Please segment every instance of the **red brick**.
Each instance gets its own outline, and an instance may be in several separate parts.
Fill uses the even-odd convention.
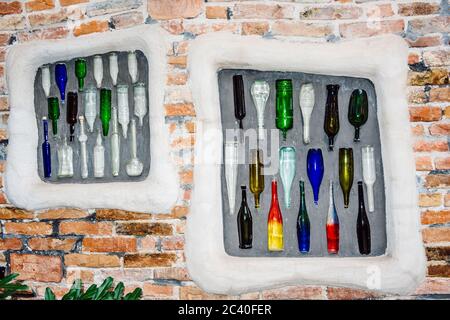
[[[189,121],[185,123],[186,130],[190,133],[195,133],[196,127],[195,123],[191,121]]]
[[[440,8],[439,4],[435,3],[417,2],[413,3],[409,3],[399,4],[398,7],[398,13],[401,15],[406,16],[427,15],[438,13]]]
[[[442,111],[440,107],[431,107],[426,106],[422,107],[410,107],[409,109],[410,117],[410,121],[413,122],[428,122],[440,120],[442,115]]]
[[[419,63],[421,58],[420,59],[420,55],[414,52],[413,53],[409,53],[408,58],[408,64],[410,65]]]
[[[193,180],[193,171],[191,170],[185,170],[180,173],[180,177],[181,183],[186,184],[192,184]]]
[[[191,279],[188,272],[186,268],[159,268],[154,270],[154,279],[174,280],[181,281],[190,281]]]
[[[428,194],[420,194],[419,197],[419,206],[422,207],[437,207],[441,205],[442,203],[442,195],[438,193],[432,193]]]
[[[183,20],[181,19],[176,19],[174,20],[161,21],[159,25],[170,33],[175,35],[182,34],[184,31],[184,27]]]
[[[328,287],[327,290],[327,295],[328,299],[337,300],[353,300],[368,299],[379,298],[382,294],[372,291],[347,288],[335,287]]]
[[[54,1],[52,0],[31,0],[26,3],[26,10],[29,12],[34,11],[38,11],[51,9],[55,7]]]
[[[25,223],[11,222],[6,222],[4,226],[5,228],[5,233],[11,234],[34,235],[51,235],[53,228],[50,223],[38,222],[29,222]]]
[[[449,187],[450,185],[450,174],[430,174],[426,176],[425,181],[425,186],[429,188]]]
[[[20,15],[6,15],[8,16],[3,16],[0,20],[0,30],[18,30],[25,29],[26,27],[26,21],[24,16]]]
[[[172,236],[174,237],[170,237],[164,238],[161,242],[161,246],[163,250],[183,250],[184,246],[184,238],[181,236]]]
[[[424,282],[416,289],[415,294],[450,294],[450,278],[428,278],[430,277],[426,278]]]
[[[193,18],[197,16],[201,13],[203,5],[203,0],[149,0],[148,3],[148,12],[152,19],[159,20],[167,20],[179,18]]]
[[[187,57],[185,56],[171,56],[168,58],[168,62],[171,66],[172,65],[182,68],[186,68],[187,64]]]
[[[182,300],[224,300],[231,299],[234,297],[225,295],[212,294],[205,292],[204,291],[197,287],[191,286],[181,286],[179,289],[179,298]]]
[[[64,256],[64,261],[66,266],[73,266],[93,268],[103,268],[120,267],[120,258],[114,255],[98,254],[69,254]]]
[[[441,33],[448,32],[448,27],[450,23],[450,16],[435,16],[437,17],[417,18],[419,19],[410,20],[408,26],[408,30],[414,33],[421,35],[432,33]]]
[[[430,101],[433,102],[450,102],[450,87],[446,86],[448,87],[439,87],[431,88],[429,95],[430,97]]]
[[[450,207],[450,193],[447,193],[445,196],[444,200],[444,204],[446,207]]]
[[[124,255],[124,268],[136,268],[157,267],[170,267],[174,263],[176,259],[176,255],[172,253],[154,253],[150,254],[142,254]]]
[[[12,14],[17,14],[22,12],[22,9],[20,1],[1,1],[0,4],[0,16]]]
[[[233,19],[294,19],[294,8],[292,5],[278,4],[258,4],[240,3],[236,3],[233,8]]]
[[[450,65],[450,54],[449,50],[439,49],[441,50],[432,50],[424,51],[423,54],[423,58],[426,65],[432,67],[438,67]]]
[[[222,6],[210,6],[206,7],[206,18],[211,19],[227,19],[227,9],[229,8]]]
[[[389,17],[394,15],[391,4],[382,4],[380,5],[373,5],[368,8],[366,14],[368,18],[378,18]]]
[[[420,157],[416,157],[415,161],[416,165],[416,170],[419,171],[428,171],[433,170],[433,166],[431,157],[427,156],[422,156]]]
[[[177,138],[172,141],[171,146],[171,147],[176,148],[183,148],[190,147],[194,146],[195,142],[195,138],[194,135],[189,135],[189,136]]]
[[[34,216],[32,212],[16,208],[10,207],[1,207],[0,210],[0,220],[4,220],[15,219],[19,220],[24,219],[33,219]]]
[[[447,106],[444,110],[444,115],[443,113],[444,118],[448,119],[449,117],[450,119],[450,106]]]
[[[61,222],[59,229],[59,234],[66,234],[89,235],[112,235],[112,224],[105,222],[92,222],[80,221],[74,222],[70,221],[68,222]]]
[[[272,32],[274,35],[291,36],[319,37],[324,37],[333,34],[333,28],[328,24],[322,24],[299,22],[275,21],[272,27]]]
[[[32,250],[55,250],[68,251],[72,250],[73,247],[76,241],[76,239],[72,239],[66,238],[67,239],[45,238],[33,238],[28,240],[28,244]]]
[[[67,11],[58,11],[60,12],[43,13],[39,13],[31,15],[27,15],[31,26],[34,27],[60,23],[64,22],[68,20],[68,16],[66,12]]]
[[[51,256],[27,254],[17,254],[13,253],[10,258],[11,262],[11,273],[20,273],[19,280],[28,280],[44,282],[60,282],[62,278],[62,264],[61,257],[57,256]]]
[[[144,19],[142,12],[129,12],[120,14],[111,17],[111,21],[116,29],[122,29],[134,26],[143,23]]]
[[[30,32],[22,32],[18,33],[18,36],[19,42],[24,42],[37,40],[54,39],[59,39],[64,38],[68,35],[69,31],[66,27],[55,27],[53,28],[49,28],[38,30],[34,30]]]
[[[166,104],[165,107],[166,112],[166,116],[195,116],[195,109],[192,103],[179,103],[175,104]]]
[[[242,24],[242,34],[245,35],[262,35],[266,34],[269,30],[269,24],[266,22],[245,22],[243,23]]]
[[[74,28],[73,34],[77,37],[83,35],[94,33],[107,31],[109,29],[108,22],[106,21],[92,21],[84,23]]]
[[[426,249],[426,253],[428,261],[443,261],[447,260],[450,255],[450,246],[440,246],[438,247],[427,247]]]
[[[450,265],[431,265],[429,266],[428,267],[428,276],[439,277],[446,277],[450,278]]]
[[[289,287],[285,287],[277,289],[266,290],[262,292],[262,299],[271,300],[275,300],[298,299],[324,299],[324,293],[322,287],[304,286],[291,286]]]
[[[151,218],[152,217],[150,214],[146,213],[135,212],[115,209],[97,209],[96,212],[96,219],[99,220],[147,220]]]
[[[435,161],[435,165],[436,169],[441,170],[449,170],[450,168],[450,157],[442,157],[440,158],[436,158]]]
[[[389,33],[399,33],[403,32],[405,26],[403,20],[387,20],[383,21],[376,21],[368,23],[364,22],[357,22],[351,23],[341,24],[339,28],[341,36],[346,38],[369,37]]]
[[[442,224],[450,222],[450,210],[428,210],[421,213],[421,222],[423,225],[434,224]]]
[[[434,123],[429,127],[429,131],[431,135],[436,136],[449,136],[450,134],[450,123]]]
[[[7,48],[5,47],[0,47],[0,62],[4,62],[6,59],[6,54]],[[4,111],[2,110],[3,108],[3,101],[1,101],[2,98],[0,97],[0,111]]]
[[[143,296],[150,297],[172,297],[174,293],[173,286],[167,285],[158,285],[149,283],[145,283],[143,287]]]
[[[233,33],[237,33],[239,30],[239,24],[236,23],[224,22],[208,24],[204,23],[194,23],[188,24],[184,26],[185,31],[191,33],[195,35],[199,35],[212,32],[227,31]]]
[[[166,223],[119,223],[116,227],[116,234],[129,235],[143,236],[150,235],[158,236],[165,235],[170,235],[173,233],[171,224]]]
[[[68,285],[72,285],[74,281],[78,280],[79,279],[83,281],[83,283],[93,283],[94,281],[94,272],[90,270],[71,269],[66,271],[66,282]]]
[[[189,212],[189,208],[184,206],[175,206],[172,210],[171,214],[171,218],[181,218],[187,216],[188,212]]]
[[[432,228],[426,228],[422,230],[422,234],[424,242],[429,243],[450,242],[450,228],[446,228],[434,227]]]
[[[423,125],[419,124],[418,125],[414,125],[411,127],[411,131],[414,136],[419,136],[423,135],[425,131]]]
[[[337,20],[352,19],[357,19],[362,15],[363,11],[360,7],[356,6],[350,6],[346,5],[344,6],[335,6],[313,7],[307,7],[300,12],[300,19],[315,20],[332,20],[339,19]]]
[[[67,208],[63,208],[61,209],[53,209],[44,211],[37,213],[37,215],[40,220],[45,219],[75,219],[84,218],[90,215],[87,211],[85,211],[77,209]]]
[[[22,243],[21,239],[13,238],[9,238],[1,239],[0,237],[0,250],[20,250],[22,247]]]
[[[127,237],[114,237],[110,238],[84,238],[82,243],[84,252],[135,252],[137,248],[136,239]]]
[[[441,43],[441,36],[437,35],[432,35],[434,36],[420,36],[414,39],[415,40],[407,39],[406,39],[411,47],[420,47],[418,48],[426,47],[439,46]]]
[[[167,85],[184,85],[188,82],[187,81],[188,76],[186,72],[175,72],[173,73],[169,73],[167,77],[167,82],[166,80]]]
[[[433,152],[431,151],[443,152],[448,151],[448,143],[445,141],[418,141],[414,143],[414,151],[417,152]]]
[[[89,0],[59,0],[61,6],[67,6],[77,4],[89,2]]]

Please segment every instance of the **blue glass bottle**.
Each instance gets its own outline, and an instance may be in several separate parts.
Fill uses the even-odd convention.
[[[314,201],[315,205],[318,205],[320,187],[324,174],[324,163],[321,149],[309,149],[307,156],[307,174],[313,190],[314,197]]]
[[[65,93],[67,82],[67,72],[66,65],[61,63],[57,63],[55,67],[55,80],[57,85],[60,92],[60,97],[62,101],[63,105],[65,101]]]
[[[297,221],[297,234],[299,251],[302,253],[307,253],[310,249],[310,223],[306,207],[305,195],[304,186],[304,182],[300,180],[299,182],[300,192],[300,204],[298,216]]]
[[[44,140],[42,144],[42,153],[43,161],[44,177],[46,178],[50,178],[51,176],[51,151],[50,144],[48,140],[48,122],[46,117],[42,117],[43,125]]]

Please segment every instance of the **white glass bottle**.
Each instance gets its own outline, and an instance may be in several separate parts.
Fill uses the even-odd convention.
[[[224,156],[225,176],[227,188],[229,205],[230,210],[229,214],[233,214],[235,210],[236,193],[237,181],[238,157],[238,149],[239,145],[237,141],[225,141]]]
[[[279,161],[280,175],[284,191],[284,203],[286,208],[290,208],[290,201],[291,199],[290,194],[292,185],[296,172],[296,152],[295,148],[291,147],[281,147],[279,151]]]
[[[105,149],[103,145],[102,144],[102,139],[101,130],[99,130],[97,137],[96,144],[94,147],[93,157],[94,161],[93,163],[94,167],[94,177],[99,178],[104,177],[105,159]]]
[[[134,85],[134,113],[139,119],[139,125],[142,126],[143,124],[143,119],[145,116],[147,112],[146,99],[146,91],[145,84],[143,83],[138,83]]]
[[[130,121],[129,116],[128,90],[128,85],[118,85],[117,88],[117,94],[118,116],[118,121],[120,124],[122,128],[122,133],[124,138],[126,139],[127,137],[127,133],[129,121]]]
[[[79,116],[79,123],[80,127],[79,131],[79,135],[78,139],[80,143],[80,152],[81,174],[81,178],[85,180],[88,176],[88,163],[87,144],[87,140],[88,138],[85,132],[85,121],[84,116]]]
[[[136,127],[136,123],[135,118],[131,119],[131,133],[130,141],[131,153],[131,158],[128,162],[126,166],[126,172],[128,176],[138,176],[142,174],[143,168],[143,163],[139,160],[137,156]]]
[[[67,137],[65,136],[64,135],[63,142],[59,147],[57,151],[58,159],[58,177],[72,177],[73,175],[73,152],[72,148],[67,142]]]
[[[113,176],[117,176],[119,175],[120,167],[120,140],[118,128],[117,109],[116,107],[112,107],[112,115],[111,119],[112,123],[111,144],[111,166],[112,174]]]
[[[97,88],[100,88],[102,84],[103,76],[103,65],[102,58],[100,55],[96,55],[95,57],[94,55],[94,78],[96,82],[97,86]]]
[[[95,88],[91,87],[92,88],[86,88],[84,91],[84,115],[89,128],[89,132],[93,132],[94,128],[94,124],[96,119],[97,113],[97,93]]]
[[[313,111],[315,100],[314,88],[312,83],[306,83],[301,86],[299,97],[299,102],[302,114],[303,122],[303,139],[305,144],[308,144],[310,141],[310,123],[311,115]]]
[[[117,84],[117,80],[119,71],[118,64],[118,59],[117,54],[113,52],[109,56],[109,69],[112,82],[115,87]]]
[[[49,66],[48,65],[44,65],[46,66],[41,67],[42,87],[44,91],[46,97],[48,98],[50,94],[51,82]]]
[[[265,108],[270,92],[270,86],[266,81],[256,80],[251,87],[251,93],[254,104],[257,112],[258,128],[258,139],[263,140],[264,138],[264,112]]]
[[[128,51],[128,68],[131,79],[133,84],[137,82],[138,80],[138,69],[136,53],[134,51],[130,51],[129,53]]]
[[[362,162],[363,180],[366,186],[368,202],[369,212],[374,212],[374,194],[373,187],[376,180],[376,172],[375,163],[374,150],[373,146],[368,145],[361,148],[362,154]]]

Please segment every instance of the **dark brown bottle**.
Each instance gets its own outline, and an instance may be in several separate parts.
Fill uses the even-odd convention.
[[[249,208],[247,203],[246,192],[246,186],[241,186],[242,194],[241,206],[238,213],[237,218],[238,231],[239,239],[239,248],[244,249],[248,249],[252,248],[252,240],[253,236],[252,225],[252,216]]]
[[[70,127],[70,141],[73,141],[74,137],[75,127],[76,122],[77,124],[78,103],[78,97],[76,92],[68,92],[67,101],[67,109],[66,120]]]
[[[371,243],[370,226],[368,218],[366,212],[364,202],[363,185],[361,181],[358,181],[358,193],[359,205],[357,221],[357,234],[359,250],[360,254],[366,255],[371,253]]]
[[[245,118],[246,114],[245,104],[244,87],[243,79],[242,75],[234,75],[233,78],[233,86],[234,104],[235,118],[238,120],[240,129],[244,129],[243,128],[242,120]]]
[[[336,84],[332,85],[326,85],[327,93],[327,99],[325,109],[324,130],[328,137],[329,141],[329,150],[332,151],[334,147],[334,143],[335,137],[338,134],[340,126],[339,123],[338,97],[338,91],[340,86]]]

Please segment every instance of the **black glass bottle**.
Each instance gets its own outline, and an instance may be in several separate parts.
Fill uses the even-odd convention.
[[[245,118],[246,114],[245,104],[244,87],[243,79],[242,75],[234,75],[233,78],[233,86],[234,104],[235,118],[238,120],[240,129],[244,129],[243,128],[242,120]]]
[[[364,202],[363,185],[362,181],[358,181],[358,194],[359,204],[357,222],[357,236],[358,240],[359,252],[364,255],[370,254],[371,250],[371,241],[370,226],[368,218],[366,212]]]
[[[332,85],[326,85],[327,93],[327,99],[325,109],[324,130],[328,137],[329,143],[329,150],[332,151],[334,147],[334,143],[335,137],[338,134],[340,126],[339,123],[338,97],[338,91],[340,86],[336,84]]]
[[[243,249],[247,249],[252,248],[253,231],[252,228],[252,216],[249,207],[247,203],[246,190],[246,186],[241,186],[242,196],[241,205],[237,217],[237,221],[239,240],[239,248]]]
[[[68,92],[67,99],[67,107],[66,122],[69,124],[70,128],[70,141],[73,141],[74,137],[75,127],[76,122],[77,124],[78,104],[78,96],[76,92]]]

